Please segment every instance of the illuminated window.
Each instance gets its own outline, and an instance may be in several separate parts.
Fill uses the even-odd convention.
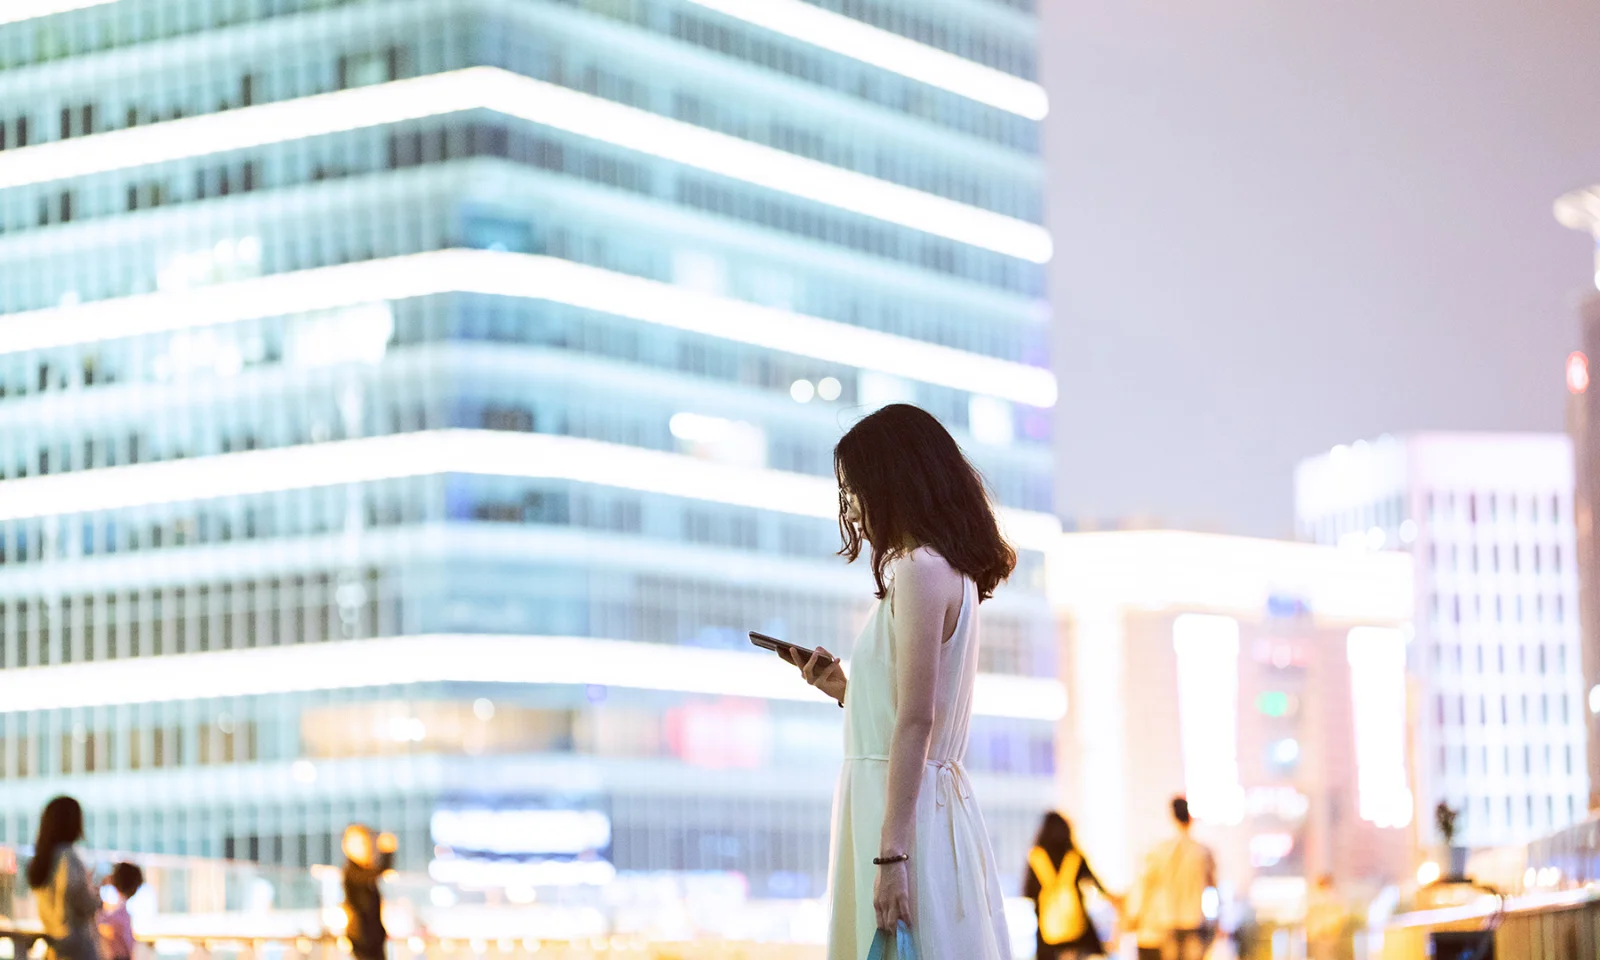
[[[1347,640],[1355,723],[1359,806],[1361,818],[1382,827],[1402,827],[1411,823],[1413,799],[1407,784],[1404,750],[1406,722],[1405,641],[1399,630],[1360,627],[1350,630]]]
[[[1221,616],[1186,614],[1174,620],[1173,633],[1177,661],[1180,719],[1187,797],[1197,819],[1226,824],[1239,823],[1244,813],[1244,791],[1240,784],[1237,751],[1237,722],[1239,628],[1236,620]]]

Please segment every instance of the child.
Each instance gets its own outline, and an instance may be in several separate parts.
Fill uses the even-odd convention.
[[[98,928],[105,947],[104,952],[107,960],[132,960],[134,941],[126,902],[143,886],[144,878],[141,868],[132,863],[122,862],[115,865],[109,879],[118,896],[118,901],[113,908],[102,910],[98,919]]]

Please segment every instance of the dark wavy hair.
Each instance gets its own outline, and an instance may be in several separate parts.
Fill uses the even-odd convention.
[[[1045,850],[1053,865],[1059,868],[1067,853],[1075,848],[1070,824],[1063,815],[1055,811],[1045,813],[1033,845]]]
[[[858,421],[840,440],[834,450],[834,467],[840,490],[839,523],[843,544],[839,554],[853,561],[860,556],[863,538],[872,543],[871,565],[879,600],[887,595],[884,571],[888,563],[919,546],[927,546],[976,583],[981,601],[990,597],[1016,566],[1016,552],[1002,537],[982,478],[944,427],[928,412],[908,404],[890,404]],[[848,494],[853,494],[859,503],[864,531],[846,519]]]
[[[41,889],[48,883],[53,873],[58,850],[63,846],[69,846],[83,838],[83,814],[79,802],[69,796],[57,796],[48,802],[42,813],[32,859],[25,871],[30,888]]]

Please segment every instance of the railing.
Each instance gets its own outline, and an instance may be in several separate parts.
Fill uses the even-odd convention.
[[[579,883],[511,889],[465,886],[418,873],[385,875],[385,922],[391,934],[390,960],[511,960],[523,957],[656,957],[666,960],[736,957],[794,960],[819,956],[827,919],[818,900],[749,900],[744,879],[736,874],[612,874],[606,884]],[[147,884],[129,904],[136,936],[150,944],[144,952],[158,957],[223,955],[254,960],[337,960],[348,952],[340,946],[345,919],[340,871],[328,865],[302,869],[187,857],[81,851],[92,872],[103,873],[118,859],[131,859],[143,865]],[[42,948],[34,900],[16,870],[26,864],[26,857],[0,864],[0,960],[19,960]]]
[[[1600,885],[1586,884],[1565,889],[1533,892],[1507,898],[1480,890],[1458,904],[1396,914],[1383,933],[1382,960],[1419,960],[1424,957],[1439,960],[1489,960],[1573,960],[1600,956]],[[1480,949],[1492,942],[1492,955]]]
[[[579,940],[413,938],[392,938],[388,946],[388,960],[636,960],[821,960],[825,952],[822,945],[769,943],[727,940],[655,941],[623,936],[587,938]],[[332,937],[258,937],[224,936],[171,936],[140,940],[134,960],[165,960],[179,957],[188,960],[350,960],[349,941]],[[43,957],[43,945],[37,930],[0,930],[0,960]]]

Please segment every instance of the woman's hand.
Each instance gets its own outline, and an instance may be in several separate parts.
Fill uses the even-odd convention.
[[[878,929],[891,931],[895,929],[897,922],[902,920],[909,926],[913,925],[910,904],[909,877],[907,861],[900,862],[878,866],[874,889],[873,902]]]
[[[847,679],[840,662],[822,647],[817,647],[809,659],[802,661],[798,659],[799,654],[791,648],[785,648],[784,657],[798,667],[806,681],[842,704],[844,699],[847,687]]]

